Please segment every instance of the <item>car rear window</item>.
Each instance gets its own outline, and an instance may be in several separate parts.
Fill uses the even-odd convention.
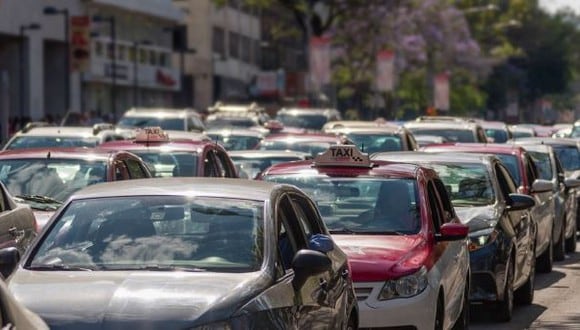
[[[447,141],[454,142],[476,142],[475,134],[474,131],[468,129],[464,130],[444,128],[440,129],[426,128],[421,128],[417,127],[408,129],[414,134],[421,135],[432,135],[444,137]]]

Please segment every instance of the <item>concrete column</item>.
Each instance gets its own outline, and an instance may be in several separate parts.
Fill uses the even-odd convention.
[[[44,105],[44,48],[43,39],[39,36],[31,33],[28,38],[28,78],[27,85],[28,83],[28,103],[28,109],[25,109],[25,113],[29,114],[32,120],[40,120],[45,116]]]

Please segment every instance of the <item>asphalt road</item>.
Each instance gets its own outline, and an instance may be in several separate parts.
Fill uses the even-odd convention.
[[[553,271],[548,274],[537,274],[535,282],[536,291],[533,304],[529,306],[515,306],[513,320],[508,323],[499,323],[493,322],[491,313],[487,310],[479,308],[473,309],[470,329],[516,330],[523,329],[580,329],[580,247],[577,243],[577,253],[567,255],[566,260],[555,263]]]

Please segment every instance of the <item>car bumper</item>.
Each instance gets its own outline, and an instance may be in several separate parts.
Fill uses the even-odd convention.
[[[505,273],[506,265],[505,261],[502,261],[501,252],[494,243],[493,244],[470,252],[471,282],[470,291],[470,302],[475,303],[494,302],[501,298],[502,291],[498,289],[502,287],[503,281],[499,281]]]
[[[420,294],[409,298],[400,298],[382,301],[377,299],[378,295],[384,284],[383,282],[370,282],[366,283],[360,282],[355,284],[359,309],[359,328],[382,328],[413,329],[432,329],[434,326],[435,314],[435,310],[434,306],[437,306],[437,292],[433,288],[429,286]],[[416,311],[422,311],[420,314]]]

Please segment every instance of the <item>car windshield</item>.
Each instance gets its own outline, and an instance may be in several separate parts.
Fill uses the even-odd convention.
[[[538,170],[540,179],[549,180],[553,180],[552,166],[549,154],[544,152],[528,151],[532,159]]]
[[[496,200],[492,183],[485,164],[464,164],[442,163],[436,164],[430,164],[435,170],[444,184],[451,198],[454,205],[459,206],[482,206],[494,204]]]
[[[185,130],[185,122],[183,118],[174,118],[142,117],[138,117],[133,116],[129,117],[125,117],[120,119],[117,126],[124,127],[160,127],[164,130]]]
[[[431,135],[444,137],[447,141],[452,142],[476,142],[474,132],[471,130],[465,130],[445,128],[438,129],[418,127],[408,128],[413,134],[420,135]]]
[[[137,270],[141,269],[160,270],[203,270],[223,272],[246,272],[259,270],[263,259],[263,202],[248,200],[210,197],[188,198],[181,196],[132,196],[130,197],[92,198],[72,201],[53,223],[43,236],[39,247],[26,263],[28,268],[49,269],[55,265],[60,268],[100,270]]]
[[[96,147],[100,140],[96,137],[77,137],[55,136],[20,136],[14,138],[4,149],[9,150],[39,148],[68,147]]]
[[[495,129],[487,128],[489,129],[485,129],[485,132],[486,136],[493,138],[493,142],[496,143],[503,143],[507,141],[508,139],[508,132],[503,129]]]
[[[299,114],[281,113],[277,115],[276,120],[280,121],[284,126],[291,127],[295,127],[313,130],[321,130],[324,125],[328,122],[328,117],[323,115],[313,114]]]
[[[531,131],[518,130],[516,131],[512,131],[512,138],[515,139],[520,138],[533,137],[534,135],[535,134]]]
[[[323,219],[331,232],[340,233],[350,233],[387,234],[391,233],[412,234],[418,233],[421,227],[419,202],[416,181],[412,179],[356,178],[357,179],[336,177],[293,175],[265,176],[264,180],[295,185],[305,191],[317,204]]]
[[[302,159],[298,157],[284,157],[252,158],[248,158],[241,156],[233,156],[232,159],[240,174],[245,174],[246,177],[251,179],[256,178],[256,176],[271,166],[280,163],[294,161]]]
[[[168,151],[158,152],[144,151],[131,151],[143,159],[146,163],[153,176],[158,177],[192,177],[197,176],[198,159],[198,155],[196,152]]]
[[[402,142],[400,136],[383,133],[381,134],[363,134],[351,133],[346,135],[348,139],[354,143],[358,147],[362,150],[367,153],[383,152],[394,151],[399,151],[403,150],[402,146]]]
[[[580,153],[577,147],[569,146],[555,146],[554,149],[565,171],[574,171],[580,169]]]
[[[89,185],[106,181],[106,172],[107,166],[105,161],[91,161],[79,159],[53,159],[41,158],[43,159],[10,159],[0,160],[0,181],[2,181],[12,195],[17,196],[43,196],[48,197],[57,201],[64,201],[74,192]]]
[[[330,145],[335,145],[336,143],[325,142],[307,141],[262,141],[259,145],[259,150],[288,150],[301,152],[310,153],[313,157],[329,149]]]
[[[580,125],[575,125],[572,130],[571,134],[570,135],[571,138],[579,138],[580,136]]]
[[[517,156],[513,155],[501,154],[495,154],[503,163],[506,167],[516,183],[520,185],[524,184],[520,181],[522,180],[520,170],[519,164]]]
[[[255,148],[261,140],[261,138],[256,136],[231,135],[226,136],[218,134],[207,134],[213,141],[217,141],[221,143],[227,151],[242,150],[250,150]]]
[[[216,117],[214,118],[208,118],[206,122],[206,129],[224,128],[233,127],[249,128],[258,125],[258,119],[254,120],[248,117]]]

